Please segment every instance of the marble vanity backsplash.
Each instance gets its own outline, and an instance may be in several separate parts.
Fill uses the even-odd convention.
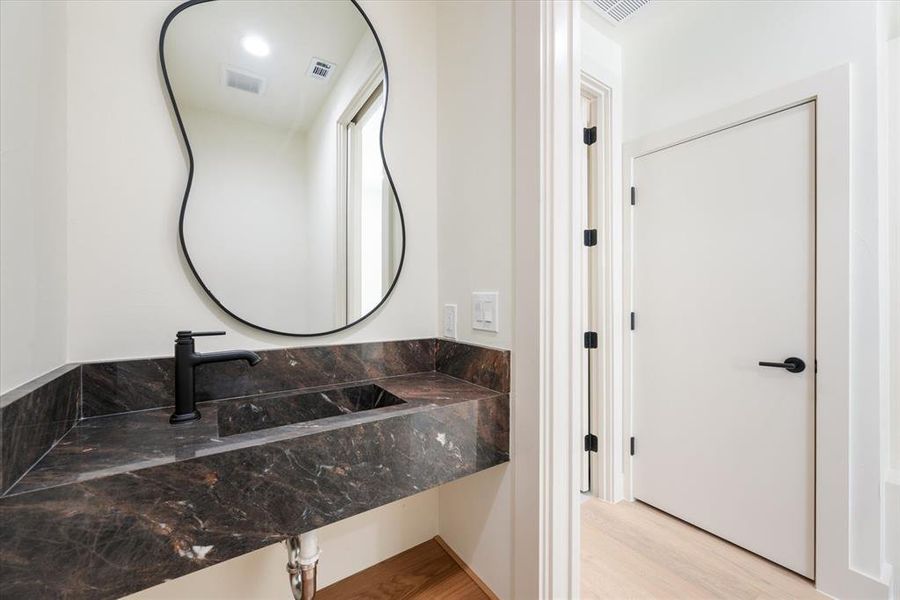
[[[50,372],[20,387],[0,396],[0,494],[5,492],[42,456],[72,428],[80,416],[81,400],[81,371],[79,365],[66,365]]]
[[[434,370],[451,376],[486,388],[505,393],[510,393],[510,352],[501,350],[443,339],[435,339]]]
[[[201,365],[195,369],[196,399],[205,401],[373,379],[435,370],[435,339],[291,348],[257,351],[263,361],[252,368],[242,361]],[[90,417],[160,407],[160,398],[168,398],[171,402],[162,406],[174,405],[174,358],[151,359],[83,364],[83,397],[84,417]]]
[[[499,392],[509,393],[510,377],[510,352],[442,339],[428,339],[290,348],[257,351],[263,360],[253,368],[241,361],[203,365],[196,368],[196,397],[200,402],[370,380],[402,375],[435,371]],[[66,365],[0,397],[0,494],[4,493],[80,419],[170,406],[174,406],[174,358],[167,357]]]

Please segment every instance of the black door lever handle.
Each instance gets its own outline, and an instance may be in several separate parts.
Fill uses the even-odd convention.
[[[802,359],[795,357],[790,357],[781,362],[769,362],[759,361],[759,366],[767,367],[782,368],[792,373],[799,373],[804,371],[806,367],[805,363]]]

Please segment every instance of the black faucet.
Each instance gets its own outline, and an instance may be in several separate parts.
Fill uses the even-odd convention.
[[[200,418],[200,412],[196,409],[194,394],[194,368],[201,364],[238,360],[246,360],[252,367],[262,360],[256,353],[244,350],[224,351],[206,353],[202,354],[195,352],[194,337],[199,336],[226,335],[224,331],[204,332],[178,331],[175,343],[176,408],[170,419],[171,424],[189,422]]]

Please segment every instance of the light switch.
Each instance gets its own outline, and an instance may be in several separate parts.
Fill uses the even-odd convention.
[[[472,328],[478,330],[497,332],[499,331],[499,293],[495,292],[475,292],[472,296]]]
[[[443,334],[445,338],[457,339],[457,304],[444,304],[443,323]]]
[[[494,313],[495,315],[495,308],[493,300],[488,299],[484,301],[483,312],[483,320],[485,324],[492,324],[495,320]]]

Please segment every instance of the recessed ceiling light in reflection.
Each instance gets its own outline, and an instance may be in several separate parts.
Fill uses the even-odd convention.
[[[247,35],[242,38],[241,43],[245,51],[254,56],[259,57],[264,57],[270,55],[270,46],[262,37],[255,35]]]

